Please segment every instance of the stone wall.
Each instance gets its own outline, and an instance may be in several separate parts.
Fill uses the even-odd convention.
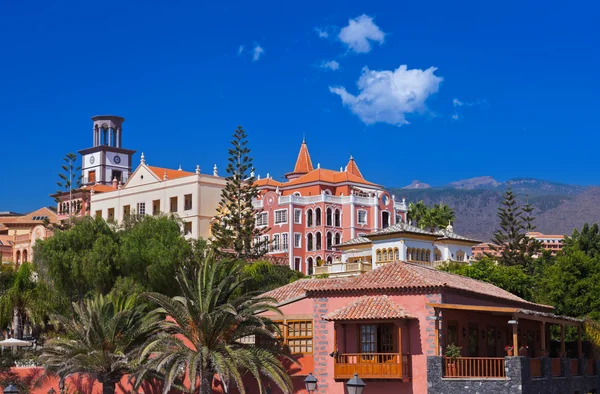
[[[493,394],[497,393],[516,394],[562,394],[587,393],[600,387],[600,378],[596,375],[587,374],[584,367],[584,359],[579,360],[579,371],[582,371],[581,376],[571,376],[570,359],[561,359],[561,376],[552,377],[551,358],[541,358],[541,377],[530,377],[530,359],[526,357],[505,357],[505,364],[506,379],[467,379],[443,378],[442,357],[432,356],[427,359],[428,393],[434,394],[479,394],[488,393]],[[599,371],[600,364],[596,361],[596,371]]]

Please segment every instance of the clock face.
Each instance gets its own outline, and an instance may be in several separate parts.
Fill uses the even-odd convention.
[[[114,158],[114,162],[118,164],[121,162],[121,158],[119,156],[115,156]]]
[[[95,157],[93,156],[91,157],[90,158],[90,164],[94,164],[95,162]]]

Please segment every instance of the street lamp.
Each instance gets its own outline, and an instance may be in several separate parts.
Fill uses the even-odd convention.
[[[347,389],[349,394],[362,394],[364,389],[366,385],[363,380],[359,378],[357,373],[355,373],[353,377],[346,384]]]
[[[12,384],[10,384],[5,388],[3,389],[3,393],[6,394],[18,394],[18,390],[16,386]]]
[[[50,390],[48,390],[47,394],[56,394],[56,390],[55,392],[54,388],[50,388]]]
[[[306,390],[310,393],[314,392],[316,389],[317,384],[318,380],[313,376],[312,371],[305,379],[304,381]]]

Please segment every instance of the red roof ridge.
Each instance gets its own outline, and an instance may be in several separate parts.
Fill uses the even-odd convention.
[[[312,163],[306,142],[307,141],[303,140],[300,149],[295,165],[293,173],[296,174],[306,174],[314,169]]]
[[[364,179],[352,155],[351,155],[348,163],[346,167],[346,172],[352,174],[361,178],[362,179]]]
[[[387,295],[364,295],[359,298],[346,305],[323,316],[322,319],[331,321],[342,320],[354,320],[405,319],[416,318],[407,313],[403,307],[394,301]]]

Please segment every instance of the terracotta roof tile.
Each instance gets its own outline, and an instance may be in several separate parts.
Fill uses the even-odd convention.
[[[263,179],[257,180],[254,183],[255,185],[260,187],[269,186],[273,186],[273,187],[285,185],[283,183],[276,181],[271,178],[261,178]]]
[[[399,305],[393,301],[386,295],[379,295],[377,296],[362,296],[353,302],[322,317],[325,320],[333,321],[348,320],[401,319],[415,318],[410,315]]]
[[[325,286],[312,289],[305,289],[309,292],[336,292],[378,290],[423,289],[442,288],[459,290],[523,304],[546,308],[552,307],[533,303],[525,300],[511,293],[489,283],[450,273],[414,264],[402,262],[392,262],[384,265],[362,275],[354,277],[335,283],[329,283]]]
[[[304,174],[314,170],[308,149],[305,141],[303,141],[300,149],[294,169],[293,173],[298,174]]]
[[[55,212],[46,207],[43,207],[37,210],[21,216],[16,216],[0,217],[0,222],[4,224],[20,224],[29,223],[40,224],[44,222],[44,220],[38,218],[43,217],[47,217],[50,223],[57,223],[58,219]]]
[[[367,238],[360,236],[357,237],[338,245],[341,246],[359,245],[364,244],[370,244],[372,241]]]
[[[332,183],[338,183],[349,182],[373,186],[380,186],[373,183],[369,182],[358,176],[345,171],[342,172],[319,168],[287,183],[281,185],[285,187],[296,185],[309,183],[318,181]]]
[[[95,185],[91,185],[85,186],[85,189],[89,190],[93,190],[93,191],[98,193],[115,191],[116,189],[111,185],[97,184],[93,184]]]
[[[332,286],[346,279],[343,278],[338,278],[316,279],[313,278],[309,279],[301,279],[265,293],[261,296],[275,298],[279,303],[305,296],[307,289],[317,289]]]
[[[364,179],[353,157],[351,155],[348,163],[346,167],[346,172],[347,172],[354,175],[359,177],[362,179]]]
[[[152,166],[146,166],[162,181],[166,172],[168,180],[195,175],[195,172],[190,172],[179,170],[165,168]]]

